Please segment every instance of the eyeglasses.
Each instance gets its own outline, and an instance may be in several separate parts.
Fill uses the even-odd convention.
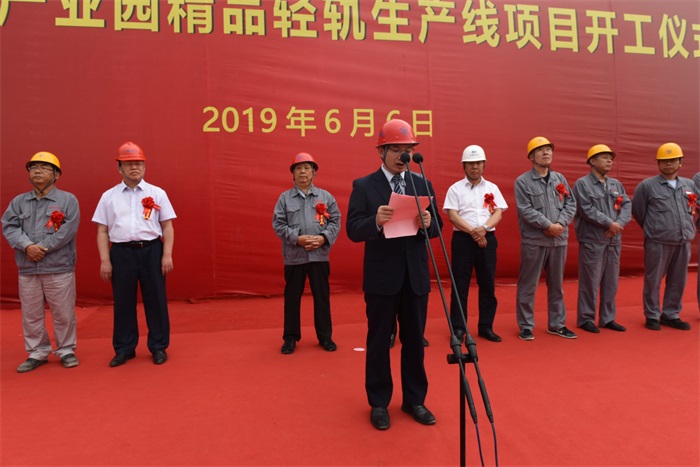
[[[410,152],[414,151],[413,150],[413,145],[407,145],[403,146],[395,145],[389,145],[388,148],[389,151],[397,153]]]
[[[34,171],[39,170],[45,172],[53,172],[54,168],[53,166],[49,165],[43,165],[33,164],[28,167],[29,171]]]

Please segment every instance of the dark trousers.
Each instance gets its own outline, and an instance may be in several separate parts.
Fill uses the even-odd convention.
[[[331,340],[332,330],[329,278],[330,274],[330,263],[326,262],[314,262],[298,265],[284,265],[284,272],[286,284],[284,291],[284,331],[283,338],[293,338],[298,342],[301,338],[301,326],[300,321],[301,301],[305,286],[307,276],[308,276],[314,304],[314,324],[318,341]]]
[[[399,294],[387,296],[365,293],[366,311],[368,326],[366,349],[366,380],[365,384],[369,405],[373,407],[388,407],[393,394],[393,383],[390,362],[390,335],[398,315],[399,329],[399,338],[401,342],[401,378],[404,403],[413,405],[424,404],[428,386],[427,376],[425,371],[423,338],[427,316],[428,294],[418,296],[413,292],[407,274]]]
[[[114,301],[114,319],[113,346],[116,353],[127,354],[134,352],[138,344],[139,335],[137,317],[137,289],[140,284],[148,331],[147,347],[150,351],[163,350],[169,346],[170,328],[166,291],[166,282],[161,270],[161,261],[163,253],[163,244],[159,240],[139,249],[134,249],[118,244],[113,244],[110,253],[112,268],[112,285]]]
[[[452,289],[451,304],[451,319],[453,327],[457,330],[465,331],[458,304],[460,304],[465,314],[465,322],[467,317],[467,303],[472,271],[476,271],[477,282],[479,290],[479,314],[478,331],[487,331],[492,329],[497,307],[497,300],[495,294],[495,277],[497,258],[497,249],[498,243],[494,234],[490,232],[486,234],[487,244],[486,248],[480,248],[470,235],[460,231],[454,231],[452,239],[452,248],[451,263],[457,289]]]

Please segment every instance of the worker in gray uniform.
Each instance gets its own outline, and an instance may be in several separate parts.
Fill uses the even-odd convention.
[[[697,194],[700,195],[700,171],[694,175],[693,179],[692,179],[695,185]],[[698,308],[700,311],[700,268],[699,266],[697,277],[697,290]],[[697,198],[696,200],[696,205],[695,210],[697,214],[700,209],[700,205],[697,204]],[[698,216],[696,224],[699,230],[700,228],[700,216]],[[700,256],[700,241],[699,243],[699,258]]]
[[[660,174],[644,180],[636,187],[632,202],[632,215],[644,231],[645,273],[643,291],[643,302],[646,321],[645,325],[648,329],[657,330],[663,325],[682,330],[689,330],[692,326],[678,318],[682,308],[682,298],[687,280],[687,274],[691,251],[691,242],[695,236],[696,228],[693,217],[694,207],[691,202],[697,199],[697,190],[692,180],[677,175],[682,165],[683,152],[677,143],[666,143],[659,147],[656,158]],[[660,284],[665,275],[665,289],[662,309],[660,303]]]
[[[578,336],[565,326],[566,314],[563,293],[563,277],[567,251],[568,227],[576,213],[576,203],[566,179],[563,175],[549,169],[553,159],[554,145],[546,138],[539,136],[532,139],[528,144],[528,157],[532,163],[532,169],[517,178],[515,184],[515,193],[518,221],[521,238],[520,270],[517,287],[516,308],[517,323],[520,329],[519,338],[526,341],[533,340],[535,293],[543,268],[546,272],[546,280],[548,291],[548,333],[569,339],[574,339]]]
[[[587,155],[587,164],[592,168],[589,174],[577,180],[573,187],[577,208],[574,224],[579,245],[578,262],[578,278],[577,327],[592,333],[600,333],[595,321],[599,293],[600,295],[599,326],[621,332],[626,331],[625,327],[616,322],[616,304],[615,300],[618,286],[622,233],[623,229],[631,220],[631,201],[620,181],[607,175],[611,171],[615,154],[607,145],[597,144],[590,148]]]

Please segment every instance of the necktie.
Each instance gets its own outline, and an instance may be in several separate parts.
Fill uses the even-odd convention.
[[[394,175],[392,178],[393,187],[393,191],[398,194],[403,194],[402,188],[401,185],[401,176],[399,175]]]

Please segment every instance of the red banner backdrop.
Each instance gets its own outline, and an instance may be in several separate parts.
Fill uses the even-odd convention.
[[[65,171],[57,186],[78,196],[83,216],[78,236],[77,288],[81,302],[104,302],[111,299],[111,286],[100,281],[95,226],[90,220],[102,192],[121,181],[114,160],[119,145],[130,140],[142,146],[148,159],[146,180],[166,189],[176,209],[174,271],[168,282],[170,299],[279,294],[283,286],[281,247],[271,228],[272,209],[280,192],[292,186],[289,163],[297,152],[310,152],[320,165],[315,184],[333,193],[345,214],[352,180],[378,169],[381,162],[374,148],[378,129],[388,117],[400,117],[415,125],[426,172],[435,187],[440,207],[448,187],[462,176],[460,160],[463,147],[479,143],[487,152],[486,178],[498,184],[510,206],[498,228],[499,248],[498,276],[504,281],[518,276],[519,244],[513,189],[514,178],[531,168],[526,156],[526,141],[539,134],[556,144],[554,167],[572,183],[587,172],[586,151],[595,143],[609,144],[617,153],[613,175],[621,180],[631,194],[639,181],[656,173],[655,151],[663,142],[677,141],[686,153],[681,175],[689,177],[699,169],[699,103],[700,13],[695,1],[644,2],[605,0],[508,2],[499,0],[441,1],[437,0],[173,1],[0,0],[2,63],[2,209],[16,195],[31,188],[23,165],[39,149],[56,153]],[[351,243],[343,233],[331,252],[333,291],[360,291],[362,245]],[[624,231],[622,273],[639,273],[643,264],[641,230],[633,223]],[[16,300],[16,271],[11,248],[3,241],[1,264],[2,300]],[[577,245],[572,231],[567,274],[575,278]],[[448,246],[452,230],[447,222],[444,238]],[[439,260],[441,276],[446,279],[445,261]]]

